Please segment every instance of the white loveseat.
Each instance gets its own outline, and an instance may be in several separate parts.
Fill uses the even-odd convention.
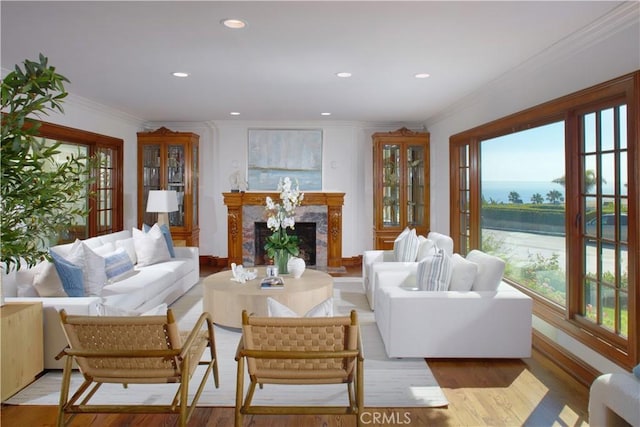
[[[135,271],[127,277],[121,280],[105,284],[100,295],[75,297],[47,297],[27,296],[19,297],[19,289],[30,288],[36,279],[36,275],[42,274],[43,266],[39,265],[30,269],[22,269],[2,277],[2,292],[6,302],[39,301],[43,302],[44,352],[44,369],[61,369],[64,362],[55,360],[55,356],[66,346],[67,342],[60,325],[59,310],[65,309],[68,314],[85,315],[112,314],[108,311],[143,313],[164,304],[170,304],[181,296],[199,281],[199,252],[197,247],[174,247],[175,256],[166,261],[144,266],[135,265]],[[88,239],[83,241],[88,247],[94,249],[118,242],[130,241],[133,232],[126,230],[102,236]],[[51,247],[58,254],[65,255],[71,248],[72,244]]]
[[[377,286],[376,273],[382,271],[411,270],[414,271],[417,266],[416,260],[404,262],[395,260],[394,250],[368,250],[363,253],[362,269],[363,283],[366,296],[371,309],[375,310],[375,297]],[[435,232],[430,232],[425,239],[442,249],[450,256],[453,254],[453,240],[448,236]],[[422,257],[419,249],[418,258]]]
[[[376,273],[375,317],[388,357],[461,358],[525,358],[531,356],[532,322],[532,299],[501,280],[502,272],[496,277],[495,271],[487,272],[493,282],[499,282],[492,290],[444,291],[417,290],[416,279],[417,266],[394,270],[381,270]],[[474,260],[481,263],[491,257],[478,251],[473,251]],[[483,267],[480,263],[476,279],[483,276]],[[482,284],[476,289],[484,289]]]

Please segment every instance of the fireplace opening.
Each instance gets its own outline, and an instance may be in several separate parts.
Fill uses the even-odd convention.
[[[298,256],[304,260],[307,266],[316,266],[316,222],[296,222],[293,230],[287,228],[287,234],[297,236],[299,241],[299,248],[300,252]],[[261,265],[269,264],[270,260],[266,255],[264,247],[266,240],[273,232],[267,228],[267,222],[254,222],[254,232],[255,256],[254,265]]]

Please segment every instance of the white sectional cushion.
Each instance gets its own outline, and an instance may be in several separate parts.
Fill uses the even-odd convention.
[[[419,240],[417,235],[415,229],[409,229],[408,227],[395,239],[393,253],[394,251],[395,261],[400,262],[411,262],[415,261],[418,253]]]
[[[495,256],[487,254],[479,250],[473,250],[467,254],[466,259],[477,264],[478,266],[478,272],[474,281],[472,288],[473,291],[496,291],[503,277],[505,266],[505,262],[501,259]]]
[[[451,280],[449,287],[449,291],[469,291],[471,290],[478,271],[478,265],[475,263],[465,259],[459,254],[455,253],[451,258],[453,268]]]
[[[33,268],[34,276],[33,285],[40,297],[66,297],[68,296],[65,291],[55,266],[52,262],[46,260],[39,263]]]
[[[136,310],[126,309],[102,303],[97,306],[99,316],[147,316],[166,315],[168,307],[166,303],[159,304],[159,305],[145,312],[141,312]]]
[[[450,258],[443,249],[438,249],[435,255],[428,256],[419,262],[416,277],[416,284],[420,290],[429,291],[444,291],[448,290],[452,274],[452,262]]]
[[[157,224],[153,224],[155,225],[146,233],[136,228],[132,230],[138,265],[139,266],[146,266],[162,262],[167,261],[171,258],[168,249],[164,235]]]
[[[292,310],[287,306],[268,296],[267,300],[268,316],[271,317],[328,317],[333,316],[333,298],[331,297],[323,301],[312,308],[308,312],[301,316]]]
[[[418,236],[419,242],[418,250],[416,258],[416,261],[421,261],[426,257],[435,254],[435,249],[436,249],[434,241],[423,236]]]
[[[450,256],[454,255],[453,254],[454,243],[452,237],[439,233],[435,232],[431,232],[427,235],[427,239],[432,240],[438,248],[444,249],[445,253]]]

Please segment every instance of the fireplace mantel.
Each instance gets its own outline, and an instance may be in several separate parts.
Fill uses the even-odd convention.
[[[228,263],[243,264],[243,206],[258,205],[264,206],[267,195],[275,200],[279,200],[279,192],[252,192],[235,192],[223,193],[224,202],[227,207],[228,235]],[[342,267],[342,207],[344,203],[344,193],[332,192],[305,192],[302,206],[327,206],[328,233],[327,244],[327,267]]]

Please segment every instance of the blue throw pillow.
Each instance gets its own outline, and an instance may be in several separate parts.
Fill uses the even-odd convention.
[[[84,297],[84,292],[83,273],[82,268],[68,261],[53,251],[49,251],[54,263],[54,265],[59,276],[64,290],[69,297]]]
[[[160,225],[160,229],[165,239],[169,253],[172,258],[175,258],[175,252],[171,234],[170,230],[167,224]],[[151,227],[146,224],[143,224],[143,230],[146,234],[150,229]]]
[[[640,364],[639,364],[633,368],[633,372],[635,376],[639,379],[640,379]]]

